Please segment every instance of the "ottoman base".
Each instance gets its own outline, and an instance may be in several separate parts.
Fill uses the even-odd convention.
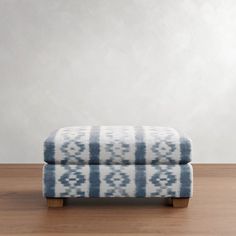
[[[172,206],[174,207],[172,208],[184,208],[188,207],[189,199],[190,198],[168,198],[168,203]],[[51,208],[63,207],[64,203],[64,199],[62,198],[47,198],[47,205],[50,209]]]
[[[176,165],[113,165],[59,165],[47,164],[44,166],[43,183],[43,196],[47,198],[75,198],[79,197],[83,198],[112,197],[134,197],[149,198],[151,197],[166,198],[170,197],[175,198],[188,198],[192,196],[192,167],[190,164]]]

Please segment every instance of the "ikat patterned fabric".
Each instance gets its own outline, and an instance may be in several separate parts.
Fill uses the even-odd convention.
[[[77,127],[68,127],[59,129],[51,134],[46,140],[44,144],[44,161],[50,164],[60,164],[64,165],[71,164],[81,165],[90,164],[104,164],[109,165],[120,164],[124,165],[133,164],[153,164],[185,164],[191,161],[191,141],[186,137],[179,134],[175,129],[166,127],[144,126],[79,126]]]
[[[44,184],[43,188],[45,197],[57,198],[78,197],[192,197],[192,167],[190,164],[180,165],[56,165],[46,164],[44,167]]]

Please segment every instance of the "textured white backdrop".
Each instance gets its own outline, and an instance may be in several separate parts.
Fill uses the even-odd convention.
[[[107,0],[0,0],[0,137],[0,162],[20,162],[25,163],[42,162],[42,142],[51,130],[59,127],[75,125],[96,124],[112,125],[116,124],[172,126],[192,136],[194,147],[194,162],[236,162],[236,139],[235,135],[236,123],[236,1],[230,0]]]

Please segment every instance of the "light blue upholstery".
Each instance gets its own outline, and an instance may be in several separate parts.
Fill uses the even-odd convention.
[[[192,168],[190,164],[180,165],[58,165],[46,164],[44,167],[44,195],[47,197],[123,197],[188,197],[192,196]]]
[[[46,140],[44,146],[44,158],[47,163],[44,167],[43,182],[43,193],[45,197],[52,198],[85,197],[192,197],[192,181],[193,177],[191,163],[191,141],[173,129],[164,127],[142,126],[137,127],[131,126],[81,126],[79,127],[72,127],[62,128],[52,133]]]
[[[176,130],[166,127],[140,126],[139,127],[129,126],[81,126],[79,127],[72,127],[62,128],[52,133],[45,142],[44,158],[46,163],[53,164],[135,164],[185,164],[191,161],[191,143],[190,139],[180,135]]]

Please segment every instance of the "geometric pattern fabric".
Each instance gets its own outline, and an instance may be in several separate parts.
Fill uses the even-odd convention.
[[[44,159],[46,163],[43,169],[43,193],[45,197],[50,198],[85,197],[182,197],[192,197],[193,176],[191,163],[191,140],[185,136],[181,135],[173,128],[152,126],[78,126],[58,129],[49,136],[44,143]]]
[[[110,165],[119,164],[123,165],[136,164],[144,165],[145,164],[185,164],[191,161],[191,140],[188,138],[179,134],[175,129],[166,127],[144,126],[79,126],[77,127],[69,127],[59,129],[51,134],[44,143],[44,161],[50,164],[74,164],[78,165],[91,164],[103,164]]]
[[[47,197],[192,197],[192,168],[190,164],[180,165],[56,165],[46,164],[44,167],[44,196]]]

